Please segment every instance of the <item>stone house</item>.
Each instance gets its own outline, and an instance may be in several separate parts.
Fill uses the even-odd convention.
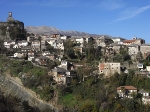
[[[93,37],[88,36],[84,36],[84,39],[86,43],[92,42],[94,40]]]
[[[79,51],[81,54],[83,51],[83,47],[79,46],[75,46],[74,49],[74,51]]]
[[[106,45],[105,50],[104,54],[105,53],[104,55],[108,57],[114,56],[115,52],[113,48],[113,46],[107,46]]]
[[[56,59],[56,55],[54,54],[48,54],[44,56],[48,58],[49,58],[49,59],[54,61]]]
[[[16,51],[18,52],[14,53],[14,57],[17,58],[26,58],[27,56],[27,52],[25,51]]]
[[[142,100],[143,104],[150,104],[150,97],[149,92],[148,92],[143,89],[141,89],[138,93],[142,94]]]
[[[29,52],[27,51],[32,51],[32,50],[31,46],[24,46],[26,47],[22,47],[21,50],[22,51],[24,51]]]
[[[113,43],[109,45],[108,46],[108,47],[113,49],[115,53],[120,53],[120,48],[126,48],[126,46],[121,44]]]
[[[60,39],[56,41],[56,46],[54,48],[62,50],[64,50],[64,44],[63,40],[60,40]]]
[[[148,56],[149,56],[150,52],[150,44],[143,44],[140,46],[140,50],[144,59]]]
[[[142,89],[137,92],[141,94],[142,94],[143,97],[148,96],[149,96],[149,92],[148,92],[143,89]]]
[[[55,42],[56,44],[56,39],[47,39],[46,42],[52,46],[54,46]]]
[[[28,57],[28,61],[32,61],[34,59],[35,55],[34,51],[28,51],[27,54]]]
[[[35,40],[31,42],[31,46],[32,50],[37,52],[40,51],[41,51],[41,42],[39,40]]]
[[[140,46],[136,44],[134,44],[127,46],[128,48],[128,52],[131,57],[132,60],[136,60],[136,57],[138,53],[140,50]]]
[[[140,45],[145,44],[145,40],[141,39],[142,38],[133,37],[132,40],[124,40],[123,43],[124,45],[128,45],[135,44]]]
[[[70,83],[70,80],[67,79],[70,79],[70,71],[66,70],[66,69],[59,67],[55,67],[52,71],[52,75],[54,80],[59,84],[65,84]]]
[[[48,65],[47,64],[47,63],[49,59],[50,58],[48,58],[45,56],[41,56],[35,59],[35,61],[36,63],[42,66]]]
[[[105,77],[109,77],[113,75],[115,73],[119,73],[120,75],[121,69],[120,63],[99,63],[99,73],[102,74],[103,72],[104,76]]]
[[[102,37],[96,37],[94,38],[95,42],[96,47],[97,46],[106,47],[106,46],[111,44],[112,42],[113,44],[113,40],[109,37],[105,36],[100,36]]]
[[[63,68],[67,70],[68,70],[69,64],[66,60],[62,60],[60,66],[59,67]]]
[[[119,96],[119,97],[124,98],[133,98],[134,93],[136,96],[137,92],[137,88],[136,88],[133,86],[119,86],[121,87],[117,87],[117,92]]]

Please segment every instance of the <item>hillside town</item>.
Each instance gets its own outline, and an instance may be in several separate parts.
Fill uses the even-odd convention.
[[[86,81],[94,77],[95,83],[99,79],[104,80],[112,76],[117,73],[120,74],[122,73],[127,74],[132,70],[134,71],[134,75],[139,75],[143,77],[150,78],[150,66],[149,62],[150,54],[150,44],[146,44],[145,40],[141,38],[134,36],[129,40],[124,38],[118,37],[112,37],[107,35],[93,36],[93,37],[88,35],[82,36],[76,36],[64,35],[56,33],[51,35],[39,34],[28,34],[23,38],[15,39],[18,37],[12,37],[10,30],[9,30],[12,24],[7,25],[7,22],[11,22],[16,21],[12,17],[12,12],[9,12],[9,16],[6,23],[2,23],[1,21],[0,26],[6,26],[5,35],[3,38],[3,45],[5,50],[7,51],[5,55],[1,50],[1,54],[7,56],[7,58],[14,60],[22,60],[31,62],[35,66],[48,69],[47,75],[52,76],[54,85],[70,86],[75,79],[81,78],[77,83],[81,83]],[[133,99],[135,94],[142,94],[142,100],[143,104],[150,104],[150,90],[144,90],[143,88],[139,88],[132,85],[121,85],[116,88],[116,92],[119,95],[114,97],[123,99],[126,98]],[[91,72],[89,72],[81,75],[76,71],[80,68],[84,68]],[[22,23],[20,26],[22,31],[24,30],[24,26]],[[27,76],[23,73],[22,77],[26,78]],[[51,65],[52,62],[57,62],[57,64]]]

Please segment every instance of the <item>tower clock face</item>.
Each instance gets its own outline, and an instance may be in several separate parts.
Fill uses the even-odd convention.
[[[10,11],[9,13],[9,17],[12,17],[12,13]]]

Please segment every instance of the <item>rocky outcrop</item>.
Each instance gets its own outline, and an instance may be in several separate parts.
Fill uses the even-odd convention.
[[[25,88],[19,79],[20,78],[13,78],[7,75],[0,75],[0,87],[1,91],[7,94],[10,94],[15,96],[19,98],[23,101],[28,101],[30,106],[37,106],[41,111],[42,112],[60,112],[58,108],[53,106],[53,105],[38,98],[35,92],[34,92],[29,89]]]

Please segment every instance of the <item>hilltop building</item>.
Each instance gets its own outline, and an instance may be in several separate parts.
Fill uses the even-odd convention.
[[[7,40],[25,40],[24,31],[24,23],[20,21],[16,20],[12,17],[12,12],[9,12],[8,15],[7,21],[5,22],[0,22],[0,35],[2,35],[4,37],[6,37],[2,39]]]

